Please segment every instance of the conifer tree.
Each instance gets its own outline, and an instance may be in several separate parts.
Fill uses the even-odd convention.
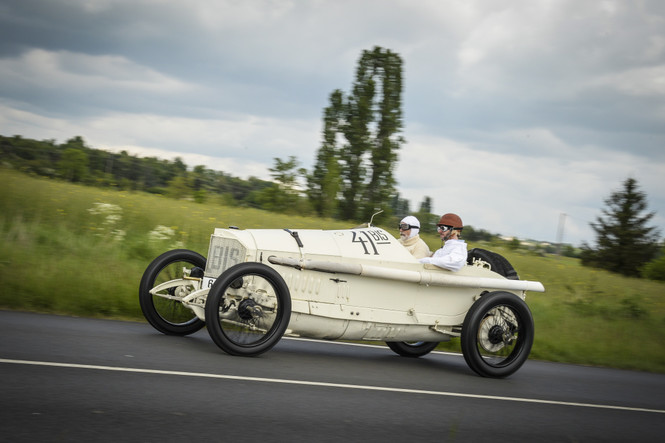
[[[590,246],[585,243],[582,247],[581,259],[583,265],[597,267],[628,276],[639,276],[640,268],[646,263],[653,259],[658,249],[659,233],[655,227],[646,226],[655,212],[645,212],[647,208],[646,195],[640,191],[636,179],[628,178],[623,183],[623,188],[611,193],[610,197],[605,200],[606,208],[602,209],[602,216],[598,216],[595,223],[589,223],[596,233],[596,248]]]

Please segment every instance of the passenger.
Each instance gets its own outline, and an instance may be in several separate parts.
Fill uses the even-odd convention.
[[[416,259],[427,257],[431,255],[429,248],[425,242],[419,237],[420,224],[417,218],[413,216],[406,216],[401,221],[399,225],[400,236],[399,241]]]
[[[457,214],[447,213],[442,216],[437,226],[438,231],[442,241],[442,247],[436,251],[431,257],[427,257],[420,259],[420,263],[426,263],[433,264],[439,267],[455,271],[459,271],[466,264],[467,258],[467,246],[464,240],[459,239],[463,226],[461,218]]]

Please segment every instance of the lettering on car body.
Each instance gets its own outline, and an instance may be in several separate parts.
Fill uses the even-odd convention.
[[[376,247],[379,245],[391,243],[389,238],[383,230],[374,230],[352,231],[352,243],[357,243],[362,246],[365,255],[380,255],[379,249]]]

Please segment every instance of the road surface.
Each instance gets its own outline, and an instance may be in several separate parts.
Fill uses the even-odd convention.
[[[204,329],[188,337],[165,336],[144,322],[129,322],[0,311],[0,441],[143,441],[147,442],[180,441],[317,441],[382,441],[389,442],[444,441],[530,441],[584,442],[593,441],[663,441],[665,433],[665,375],[530,361],[508,379],[485,379],[474,374],[459,355],[435,352],[418,359],[400,357],[385,347],[283,338],[270,352],[254,358],[228,356],[216,347]]]

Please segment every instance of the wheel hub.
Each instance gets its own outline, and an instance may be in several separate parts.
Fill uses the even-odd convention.
[[[494,345],[501,343],[504,341],[504,336],[505,332],[503,328],[497,325],[494,325],[490,330],[488,334],[488,338],[490,343]]]
[[[253,299],[244,299],[239,303],[237,311],[240,318],[244,320],[250,320],[256,317],[260,317],[262,313],[261,307],[255,303]]]
[[[485,318],[481,323],[478,333],[478,342],[485,351],[491,353],[495,353],[502,349],[505,346],[510,344],[512,340],[511,335],[509,330],[498,323],[499,320],[494,314]]]

